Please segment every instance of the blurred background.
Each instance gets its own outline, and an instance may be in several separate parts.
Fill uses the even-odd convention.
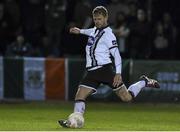
[[[80,78],[84,70],[85,62],[83,58],[85,57],[85,47],[88,36],[69,34],[69,28],[75,26],[82,28],[90,28],[94,26],[91,16],[92,9],[99,5],[105,6],[109,12],[109,24],[117,38],[121,55],[123,59],[123,75],[124,81],[128,84],[138,79],[139,75],[145,73],[159,80],[164,91],[175,91],[172,96],[165,96],[162,100],[178,101],[180,96],[178,92],[180,88],[179,72],[180,46],[179,44],[180,40],[179,34],[180,24],[179,6],[180,0],[0,0],[0,79],[0,98],[19,98],[42,99],[46,98],[55,99],[73,99]],[[37,92],[41,87],[45,92]],[[39,93],[35,98],[34,93]],[[25,92],[31,88],[31,92]],[[107,90],[99,92],[106,92]]]
[[[109,25],[113,28],[119,43],[119,48],[123,58],[144,59],[170,59],[176,60],[180,59],[179,46],[179,37],[178,31],[180,26],[179,5],[180,1],[176,0],[104,0],[0,0],[0,56],[13,56],[15,55],[20,56],[43,57],[55,57],[78,56],[82,56],[85,54],[84,49],[86,42],[86,36],[78,36],[69,34],[68,29],[73,26],[76,26],[80,28],[88,28],[93,27],[93,24],[91,16],[91,12],[94,7],[100,5],[107,7],[109,14]],[[27,50],[21,51],[24,49],[17,46],[20,42]]]

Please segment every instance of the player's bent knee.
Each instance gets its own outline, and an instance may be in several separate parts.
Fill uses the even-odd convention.
[[[122,101],[127,102],[128,102],[132,101],[133,97],[132,96],[128,91],[125,85],[124,84],[122,85],[116,89],[114,89],[114,90],[118,97],[120,97]]]
[[[93,90],[91,89],[90,89],[80,86],[77,91],[75,98],[75,100],[80,100],[78,99],[82,100],[86,100],[87,97],[91,94]]]

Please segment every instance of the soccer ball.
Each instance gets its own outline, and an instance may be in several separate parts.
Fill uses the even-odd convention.
[[[68,118],[68,120],[70,124],[70,128],[82,128],[84,124],[84,119],[82,113],[77,112],[73,112],[75,113],[70,114]]]

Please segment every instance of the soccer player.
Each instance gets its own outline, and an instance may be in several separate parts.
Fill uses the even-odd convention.
[[[114,35],[111,28],[109,27],[107,22],[108,18],[108,12],[106,8],[102,6],[97,6],[97,7],[93,9],[92,13],[95,26],[94,28],[86,29],[80,29],[76,27],[74,27],[70,29],[70,33],[77,34],[84,34],[88,36],[89,36],[88,41],[86,47],[86,65],[87,73],[83,78],[80,83],[75,97],[74,112],[78,112],[84,114],[85,110],[85,101],[88,96],[96,92],[96,90],[101,83],[108,84],[111,88],[112,86],[113,90],[122,101],[128,102],[130,101],[137,96],[140,91],[145,87],[152,88],[160,88],[160,87],[157,81],[153,79],[151,79],[145,76],[141,76],[139,81],[134,84],[133,84],[127,89],[122,80],[121,73],[122,63],[121,58],[115,36]],[[70,122],[67,120],[58,120],[59,124],[63,127],[70,127]],[[114,72],[113,69],[112,64],[112,60],[110,59],[110,55],[112,55],[114,59],[116,72]]]

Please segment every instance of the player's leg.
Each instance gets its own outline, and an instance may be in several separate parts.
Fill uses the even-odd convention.
[[[74,112],[77,112],[82,114],[82,117],[85,111],[85,101],[88,96],[95,92],[96,92],[96,88],[99,86],[99,82],[97,80],[96,82],[97,73],[95,72],[88,72],[84,77],[81,82],[77,91],[75,97]],[[70,127],[70,123],[71,124],[69,120],[58,120],[59,124],[63,127]]]
[[[85,101],[88,96],[94,92],[94,90],[95,89],[84,86],[80,85],[78,89],[75,97],[74,112],[77,112],[82,114],[82,117],[85,111]],[[66,128],[70,127],[70,123],[69,120],[60,120],[58,121],[61,126],[64,127],[68,127]]]
[[[131,92],[129,92],[124,84],[121,85],[113,90],[120,99],[125,102],[130,102],[133,98],[133,96]]]
[[[156,80],[152,79],[149,78],[143,75],[143,76],[140,77],[140,81],[137,82],[129,86],[128,90],[124,84],[123,84],[117,88],[115,89],[114,90],[116,94],[120,97],[122,101],[126,102],[130,102],[133,98],[137,96],[141,90],[145,87],[154,88],[160,88],[159,84]]]
[[[156,89],[160,88],[160,86],[157,80],[152,79],[147,77],[147,76],[144,75],[140,77],[140,81],[136,82],[136,83],[131,85],[130,87],[129,85],[128,91],[132,93],[134,97],[136,97],[142,89],[146,87],[149,88],[158,88]]]
[[[133,97],[132,97],[131,93],[127,90],[126,86],[122,83],[118,86],[116,87],[113,86],[114,78],[116,73],[114,71],[111,65],[109,65],[104,71],[103,81],[108,84],[112,89],[113,87],[113,90],[122,101],[126,102],[131,101]]]
[[[140,81],[139,81],[131,85],[129,85],[131,86],[127,89],[125,85],[123,84],[119,87],[115,89],[114,90],[118,97],[120,97],[122,101],[127,102],[133,101],[132,100],[133,98],[137,96],[137,95],[141,90],[141,89],[145,87],[145,82],[146,81],[142,80]]]
[[[88,96],[92,94],[95,90],[94,89],[87,86],[81,85],[80,85],[75,97],[74,112],[79,112],[83,114],[84,114],[85,108],[85,101]]]

